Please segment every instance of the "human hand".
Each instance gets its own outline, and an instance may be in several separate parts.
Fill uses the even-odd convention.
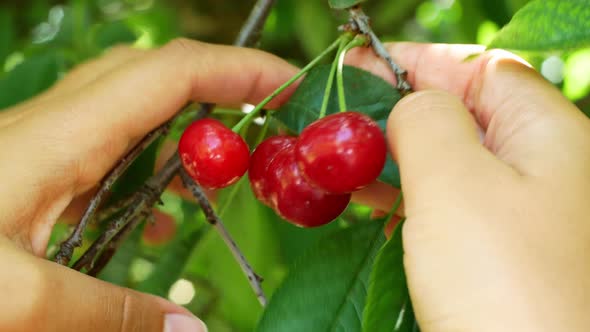
[[[555,88],[515,56],[499,51],[486,52],[475,60],[464,62],[468,55],[483,51],[481,47],[471,46],[395,43],[388,48],[400,65],[408,70],[410,82],[417,91],[397,103],[388,122],[387,135],[391,150],[400,167],[407,220],[403,229],[404,262],[415,312],[422,331],[586,331],[590,325],[590,265],[588,257],[590,250],[590,185],[590,121]],[[348,60],[376,73],[389,73],[388,68],[367,51],[358,50]],[[484,132],[483,145],[478,126]],[[376,197],[374,204],[384,204]]]
[[[186,310],[162,299],[107,284],[43,259],[50,232],[57,219],[74,199],[94,187],[109,169],[145,134],[169,118],[189,100],[230,104],[245,102],[256,103],[293,75],[296,69],[276,57],[258,51],[206,44],[179,39],[159,50],[147,51],[118,48],[101,58],[76,69],[48,92],[30,101],[0,113],[0,189],[0,292],[3,296],[0,306],[0,331],[167,331],[205,331],[203,325]],[[275,106],[285,100],[286,94],[272,101]]]

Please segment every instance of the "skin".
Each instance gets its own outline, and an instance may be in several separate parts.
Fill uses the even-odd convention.
[[[585,331],[590,324],[590,265],[586,256],[590,249],[589,198],[590,150],[590,122],[554,88],[520,60],[507,53],[489,52],[468,63],[462,60],[477,47],[398,43],[388,47],[394,57],[409,73],[409,80],[417,91],[397,104],[389,119],[387,137],[390,150],[400,166],[407,220],[403,231],[406,269],[411,294],[421,331]],[[159,50],[145,52],[118,47],[105,56],[80,67],[45,94],[0,114],[0,160],[10,160],[0,164],[0,260],[0,331],[203,331],[202,325],[185,310],[161,299],[110,285],[42,259],[49,233],[59,216],[81,203],[99,180],[140,137],[171,116],[188,100],[236,104],[242,102],[256,103],[294,74],[296,69],[281,60],[258,51],[210,45],[180,39]],[[384,211],[390,207],[398,192],[378,182],[355,196],[356,200]],[[352,51],[347,61],[394,81],[387,68],[367,50]],[[288,99],[291,89],[274,101],[274,107]]]

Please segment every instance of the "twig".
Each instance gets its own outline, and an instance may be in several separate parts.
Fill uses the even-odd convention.
[[[55,261],[60,264],[65,265],[69,264],[75,248],[80,247],[83,242],[83,234],[87,226],[94,216],[96,211],[103,201],[105,197],[110,191],[115,182],[119,179],[128,168],[139,156],[146,149],[158,138],[168,132],[172,123],[175,121],[182,112],[179,112],[164,124],[152,131],[147,135],[126,155],[118,163],[106,176],[103,180],[98,191],[91,200],[84,214],[72,233],[61,245],[59,250],[55,257]]]
[[[254,6],[248,18],[242,27],[234,43],[237,46],[254,46],[260,39],[262,30],[268,16],[274,4],[275,0],[259,0]]]
[[[176,170],[180,168],[181,163],[176,153],[175,156],[169,159],[161,171],[149,179],[135,195],[132,202],[124,214],[109,224],[108,228],[87,250],[72,267],[78,271],[84,268],[92,269],[92,263],[96,258],[124,228],[149,211],[159,200],[160,195],[171,181],[176,174]]]
[[[91,264],[89,269],[87,273],[90,276],[96,277],[104,268],[112,258],[116,252],[116,251],[132,232],[146,217],[145,215],[148,214],[148,218],[150,213],[146,213],[137,217],[119,231],[112,239],[108,244],[104,250],[96,260]]]
[[[396,63],[389,54],[383,44],[373,31],[370,25],[370,19],[362,10],[360,6],[356,6],[349,9],[350,17],[353,24],[353,28],[368,36],[371,40],[371,46],[376,54],[387,62],[396,76],[397,82],[397,88],[403,96],[412,91],[412,87],[407,80],[407,72]]]
[[[94,220],[89,221],[92,223],[95,222],[101,222],[111,218],[120,211],[125,208],[129,206],[133,201],[135,194],[132,194],[128,196],[121,199],[106,207],[101,209],[95,213]]]
[[[246,276],[261,305],[266,306],[267,301],[260,283],[263,280],[255,273],[223,224],[222,221],[216,213],[199,185],[194,182],[182,168],[180,174],[182,181],[186,188],[190,190],[198,202],[209,223],[216,229],[238,263]]]
[[[149,211],[158,200],[162,193],[181,168],[181,162],[176,152],[166,163],[161,170],[149,179],[141,190],[137,194],[127,209],[121,217],[118,229],[115,234],[121,232],[126,226],[134,221],[139,215],[145,211]],[[258,0],[248,20],[241,31],[240,36],[236,41],[236,46],[248,46],[255,40],[247,37],[252,34],[257,34],[262,27],[275,0]],[[104,240],[97,244],[90,247],[75,265],[80,268],[87,267],[96,260],[97,255],[104,251],[116,235],[112,235],[108,241]],[[196,120],[205,117],[211,113],[215,106],[214,104],[208,104],[204,103],[195,117]],[[105,259],[101,259],[101,265],[105,266],[109,259],[106,255]],[[92,272],[97,274],[101,271],[95,267]]]

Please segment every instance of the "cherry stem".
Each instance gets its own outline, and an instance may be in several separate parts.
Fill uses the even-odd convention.
[[[219,207],[218,211],[219,217],[223,218],[228,207],[231,203],[237,194],[242,185],[246,181],[246,177],[242,177],[232,188],[227,197]],[[266,136],[270,123],[271,118],[269,116],[265,116],[265,121],[261,130],[255,142],[255,146],[258,146],[263,140]]]
[[[340,112],[346,112],[347,110],[345,94],[344,88],[343,69],[344,60],[347,52],[351,49],[357,47],[367,45],[369,39],[364,35],[357,35],[353,40],[349,42],[339,54],[337,59],[338,63],[336,76],[337,82],[338,100],[339,104]]]
[[[243,126],[253,121],[267,104],[292,84],[307,73],[317,65],[324,57],[335,49],[340,45],[341,40],[345,38],[347,35],[342,35],[332,44],[317,57],[309,63],[294,76],[285,83],[278,88],[261,102],[246,116],[239,121],[232,129],[234,132],[239,133]]]
[[[271,117],[267,115],[265,118],[265,120],[262,128],[257,137],[255,142],[255,146],[258,146],[263,140],[265,138],[269,128],[271,120]]]
[[[322,105],[320,111],[318,118],[320,119],[324,117],[326,114],[330,99],[333,84],[338,64],[339,55],[343,51],[345,47],[353,38],[353,34],[349,32],[345,34],[349,37],[341,40],[341,42],[335,58],[332,64],[331,68],[326,85],[324,93]]]
[[[401,190],[389,213],[386,219],[386,222],[389,222],[397,212],[403,200],[403,193]]]

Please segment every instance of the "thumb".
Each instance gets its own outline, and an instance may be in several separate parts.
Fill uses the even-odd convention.
[[[415,210],[426,208],[417,204],[430,205],[436,202],[441,202],[441,195],[446,195],[449,191],[460,193],[471,190],[478,181],[468,181],[469,178],[481,180],[481,174],[499,161],[481,144],[477,123],[461,101],[455,96],[445,92],[436,90],[426,90],[411,94],[400,101],[395,107],[388,120],[387,129],[387,136],[391,151],[399,166],[407,216],[411,217]]]
[[[2,274],[0,278],[0,289],[7,297],[2,302],[11,306],[0,305],[0,331],[63,331],[118,332],[136,331],[149,332],[207,332],[205,325],[188,311],[163,299],[112,285],[79,273],[70,269],[14,249],[7,252],[3,250]]]

